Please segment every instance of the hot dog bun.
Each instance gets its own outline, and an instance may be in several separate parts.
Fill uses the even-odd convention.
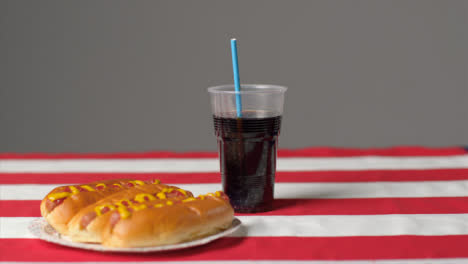
[[[124,219],[112,220],[119,217],[117,211],[111,214],[102,234],[102,244],[111,247],[139,247],[156,246],[179,243],[185,241],[189,241],[215,233],[227,228],[231,225],[234,213],[232,208],[227,200],[212,196],[206,196],[203,200],[199,199],[191,199],[176,203],[170,205],[166,204],[161,207],[149,207],[143,210],[132,212],[131,217]]]
[[[82,242],[86,242],[101,243],[101,232],[103,228],[108,220],[109,214],[115,210],[119,211],[119,207],[124,207],[128,210],[140,210],[148,206],[152,206],[156,203],[169,199],[175,201],[184,199],[193,196],[191,192],[177,188],[177,187],[160,184],[150,184],[148,185],[138,186],[109,196],[101,200],[82,209],[72,218],[68,224],[68,235],[73,241]]]
[[[73,241],[80,242],[101,243],[105,246],[112,247],[142,247],[164,245],[188,241],[212,234],[227,228],[231,225],[235,213],[229,203],[228,197],[222,191],[193,197],[192,193],[174,186],[164,185],[157,181],[111,180],[113,181],[96,182],[84,185],[63,186],[55,188],[44,198],[41,204],[41,215],[59,232],[70,237]],[[116,188],[110,187],[117,183]],[[57,203],[57,198],[62,200]]]
[[[40,206],[41,214],[48,222],[53,227],[62,234],[66,234],[68,230],[67,225],[70,220],[79,210],[104,198],[110,195],[135,186],[147,184],[145,182],[134,180],[122,179],[124,180],[113,180],[89,183],[90,184],[75,185],[61,186],[54,189],[43,199]]]

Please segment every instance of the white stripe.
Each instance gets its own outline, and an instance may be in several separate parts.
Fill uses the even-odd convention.
[[[316,261],[312,260],[308,261],[296,261],[292,260],[282,261],[274,261],[272,260],[264,261],[204,261],[159,261],[156,263],[184,264],[253,264],[320,264],[377,264],[430,264],[464,264],[468,263],[468,258],[459,258],[457,259],[419,259],[397,260],[376,260],[368,261],[364,260],[354,261]],[[50,264],[50,262],[1,262],[4,264]],[[96,262],[52,262],[55,264],[95,264]],[[98,262],[100,264],[111,264],[120,263],[122,262]],[[149,264],[153,264],[156,262],[142,262],[136,261],[134,263]]]
[[[240,237],[283,237],[287,236],[300,237],[331,237],[354,236],[384,236],[407,235],[426,235],[430,236],[447,235],[468,235],[468,214],[409,214],[405,215],[321,215],[299,216],[239,216],[238,218],[242,221],[243,225],[240,230],[232,235]],[[0,217],[0,225],[2,228],[0,232],[0,238],[35,238],[27,229],[29,223],[36,217]]]
[[[28,172],[32,173],[49,172],[219,172],[219,163],[218,159],[196,158],[191,159],[107,159],[103,160],[95,159],[34,160],[0,160],[0,172]],[[468,168],[468,155],[460,155],[456,156],[420,157],[376,157],[372,156],[360,157],[311,158],[279,158],[277,166],[278,171],[313,171],[336,170],[355,170],[378,169],[427,169],[450,168]]]
[[[460,180],[458,181],[438,181],[416,182],[374,182],[364,183],[360,182],[352,183],[279,183],[275,184],[275,198],[289,199],[310,198],[356,198],[401,197],[447,197],[468,196],[468,180]],[[46,194],[59,185],[25,184],[12,184],[10,185],[0,185],[0,200],[42,200]],[[180,184],[178,187],[192,191],[195,195],[204,194],[222,189],[221,184]]]

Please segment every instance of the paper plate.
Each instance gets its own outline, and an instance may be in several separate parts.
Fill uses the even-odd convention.
[[[60,234],[42,218],[37,218],[30,223],[29,227],[28,227],[31,233],[40,239],[65,246],[103,252],[129,252],[134,253],[157,252],[174,250],[188,248],[206,244],[212,241],[231,234],[237,230],[241,225],[241,221],[235,217],[233,221],[231,227],[218,233],[192,241],[177,244],[160,246],[133,248],[112,248],[103,246],[99,244],[85,243],[73,242],[67,237]]]

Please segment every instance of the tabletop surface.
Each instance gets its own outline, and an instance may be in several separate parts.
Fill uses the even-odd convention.
[[[205,263],[303,263],[464,263],[468,263],[468,153],[463,147],[432,148],[414,147],[394,147],[382,149],[311,148],[292,150],[280,150],[277,168],[274,211],[255,214],[235,214],[242,222],[242,227],[235,233],[202,246],[170,252],[142,254],[111,254],[70,248],[53,244],[37,239],[28,230],[28,225],[40,216],[39,203],[54,186],[117,178],[131,178],[144,180],[156,178],[167,184],[173,184],[192,191],[196,195],[221,189],[217,154],[202,152],[183,153],[163,152],[103,154],[44,154],[38,153],[24,154],[4,153],[0,155],[0,262],[56,262],[61,263],[96,262],[134,262]]]

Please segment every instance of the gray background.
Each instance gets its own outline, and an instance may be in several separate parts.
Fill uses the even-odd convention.
[[[239,42],[240,75],[243,83],[270,83],[288,86],[280,147],[289,148],[312,146],[381,147],[401,145],[447,146],[468,144],[468,1],[205,1],[0,1],[0,152],[97,152],[168,150],[216,150],[206,86],[232,83],[229,38],[236,37]]]

